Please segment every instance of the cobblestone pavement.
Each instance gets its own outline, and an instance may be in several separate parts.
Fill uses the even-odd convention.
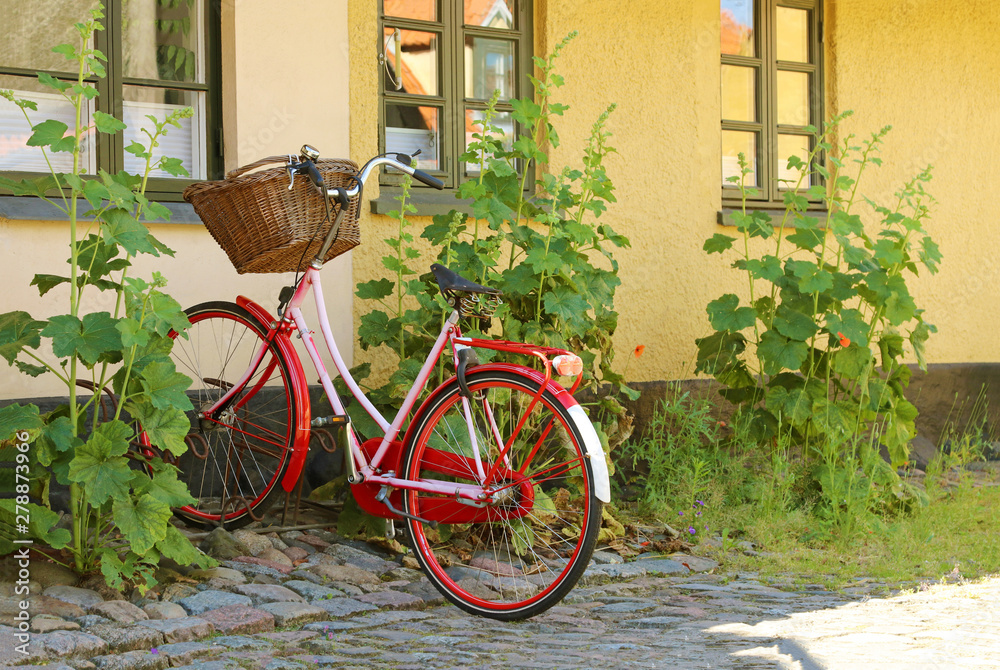
[[[721,574],[712,561],[686,556],[653,556],[623,565],[605,551],[563,603],[527,622],[504,623],[470,616],[445,603],[420,573],[373,551],[338,542],[333,533],[274,535],[272,539],[237,530],[247,555],[224,561],[221,567],[200,571],[178,568],[172,582],[130,602],[116,594],[68,585],[75,578],[49,566],[34,565],[29,655],[15,653],[18,629],[0,625],[0,664],[126,670],[157,670],[179,666],[194,670],[310,670],[317,668],[761,668],[1000,668],[1000,578],[974,583],[930,586],[912,593],[882,597],[883,585],[862,581],[839,592],[827,592],[820,584],[766,584],[752,575]],[[0,589],[0,616],[16,626],[16,598]],[[265,558],[282,545],[286,555],[303,556],[290,565]]]

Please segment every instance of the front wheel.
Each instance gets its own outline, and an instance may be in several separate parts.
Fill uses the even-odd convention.
[[[595,494],[594,476],[582,436],[569,412],[550,390],[538,394],[540,384],[528,374],[502,370],[471,372],[466,378],[472,398],[464,398],[455,380],[415,417],[402,465],[404,477],[433,485],[440,492],[404,491],[405,512],[439,525],[407,520],[415,554],[431,582],[453,603],[467,612],[503,621],[529,618],[557,604],[574,586],[589,563],[600,530],[602,504]],[[478,504],[449,493],[461,487],[482,487],[485,481],[489,497]]]

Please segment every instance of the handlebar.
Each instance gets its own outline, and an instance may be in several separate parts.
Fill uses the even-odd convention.
[[[397,159],[406,155],[398,154],[396,158],[389,156],[378,156],[368,161],[359,172],[358,181],[363,184],[374,170],[381,165],[387,165],[410,175],[424,184],[440,190],[444,188],[444,183],[422,170],[416,169]],[[356,185],[347,191],[348,198],[358,194],[360,187]]]
[[[326,189],[323,178],[314,161],[318,159],[319,152],[306,144],[302,149],[301,162],[293,162],[290,155],[288,169],[293,181],[295,174],[305,173],[316,188],[330,197],[337,199],[346,207],[346,200],[358,195],[363,185],[374,170],[382,165],[387,165],[408,174],[424,184],[440,190],[444,188],[443,182],[431,175],[421,170],[413,168],[409,164],[411,157],[404,154],[398,154],[394,157],[386,155],[378,156],[368,161],[359,172],[355,185],[348,189],[340,188]]]
[[[358,195],[361,191],[365,182],[374,170],[381,165],[387,165],[406,173],[423,183],[439,190],[444,189],[444,183],[424,171],[411,167],[412,157],[405,154],[375,156],[363,166],[350,188],[337,187],[326,188],[323,177],[315,163],[319,158],[319,151],[308,145],[303,145],[300,154],[300,161],[296,161],[294,156],[289,155],[286,167],[290,178],[289,189],[291,190],[295,175],[305,173],[315,187],[329,199],[334,199],[340,204],[335,220],[331,226],[318,253],[312,263],[312,268],[320,268],[327,253],[337,237],[341,221],[349,208],[351,198]],[[329,218],[330,211],[328,206],[327,213]]]

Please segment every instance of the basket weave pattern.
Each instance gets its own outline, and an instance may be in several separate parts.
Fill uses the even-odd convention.
[[[272,273],[304,270],[317,254],[336,216],[339,205],[331,200],[331,215],[328,220],[323,199],[304,174],[296,177],[292,190],[288,190],[289,176],[284,166],[287,156],[272,156],[231,171],[224,180],[193,184],[184,191],[183,198],[191,203],[213,237],[226,253],[239,273]],[[358,221],[360,196],[354,196],[341,223],[336,240],[323,260],[327,261],[351,249],[361,243]],[[344,159],[322,159],[316,162],[328,188],[351,186],[359,168],[354,162]],[[256,172],[249,171],[271,164],[279,166]]]

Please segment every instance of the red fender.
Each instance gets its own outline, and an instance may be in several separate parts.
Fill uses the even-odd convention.
[[[304,467],[308,451],[311,431],[311,407],[308,392],[308,383],[300,360],[291,342],[287,330],[278,334],[274,342],[288,364],[294,402],[297,408],[297,421],[295,426],[291,457],[285,474],[281,482],[282,488],[287,492],[291,492],[297,483]],[[238,296],[236,300],[237,304],[250,312],[266,329],[276,320],[262,306],[243,296]]]

